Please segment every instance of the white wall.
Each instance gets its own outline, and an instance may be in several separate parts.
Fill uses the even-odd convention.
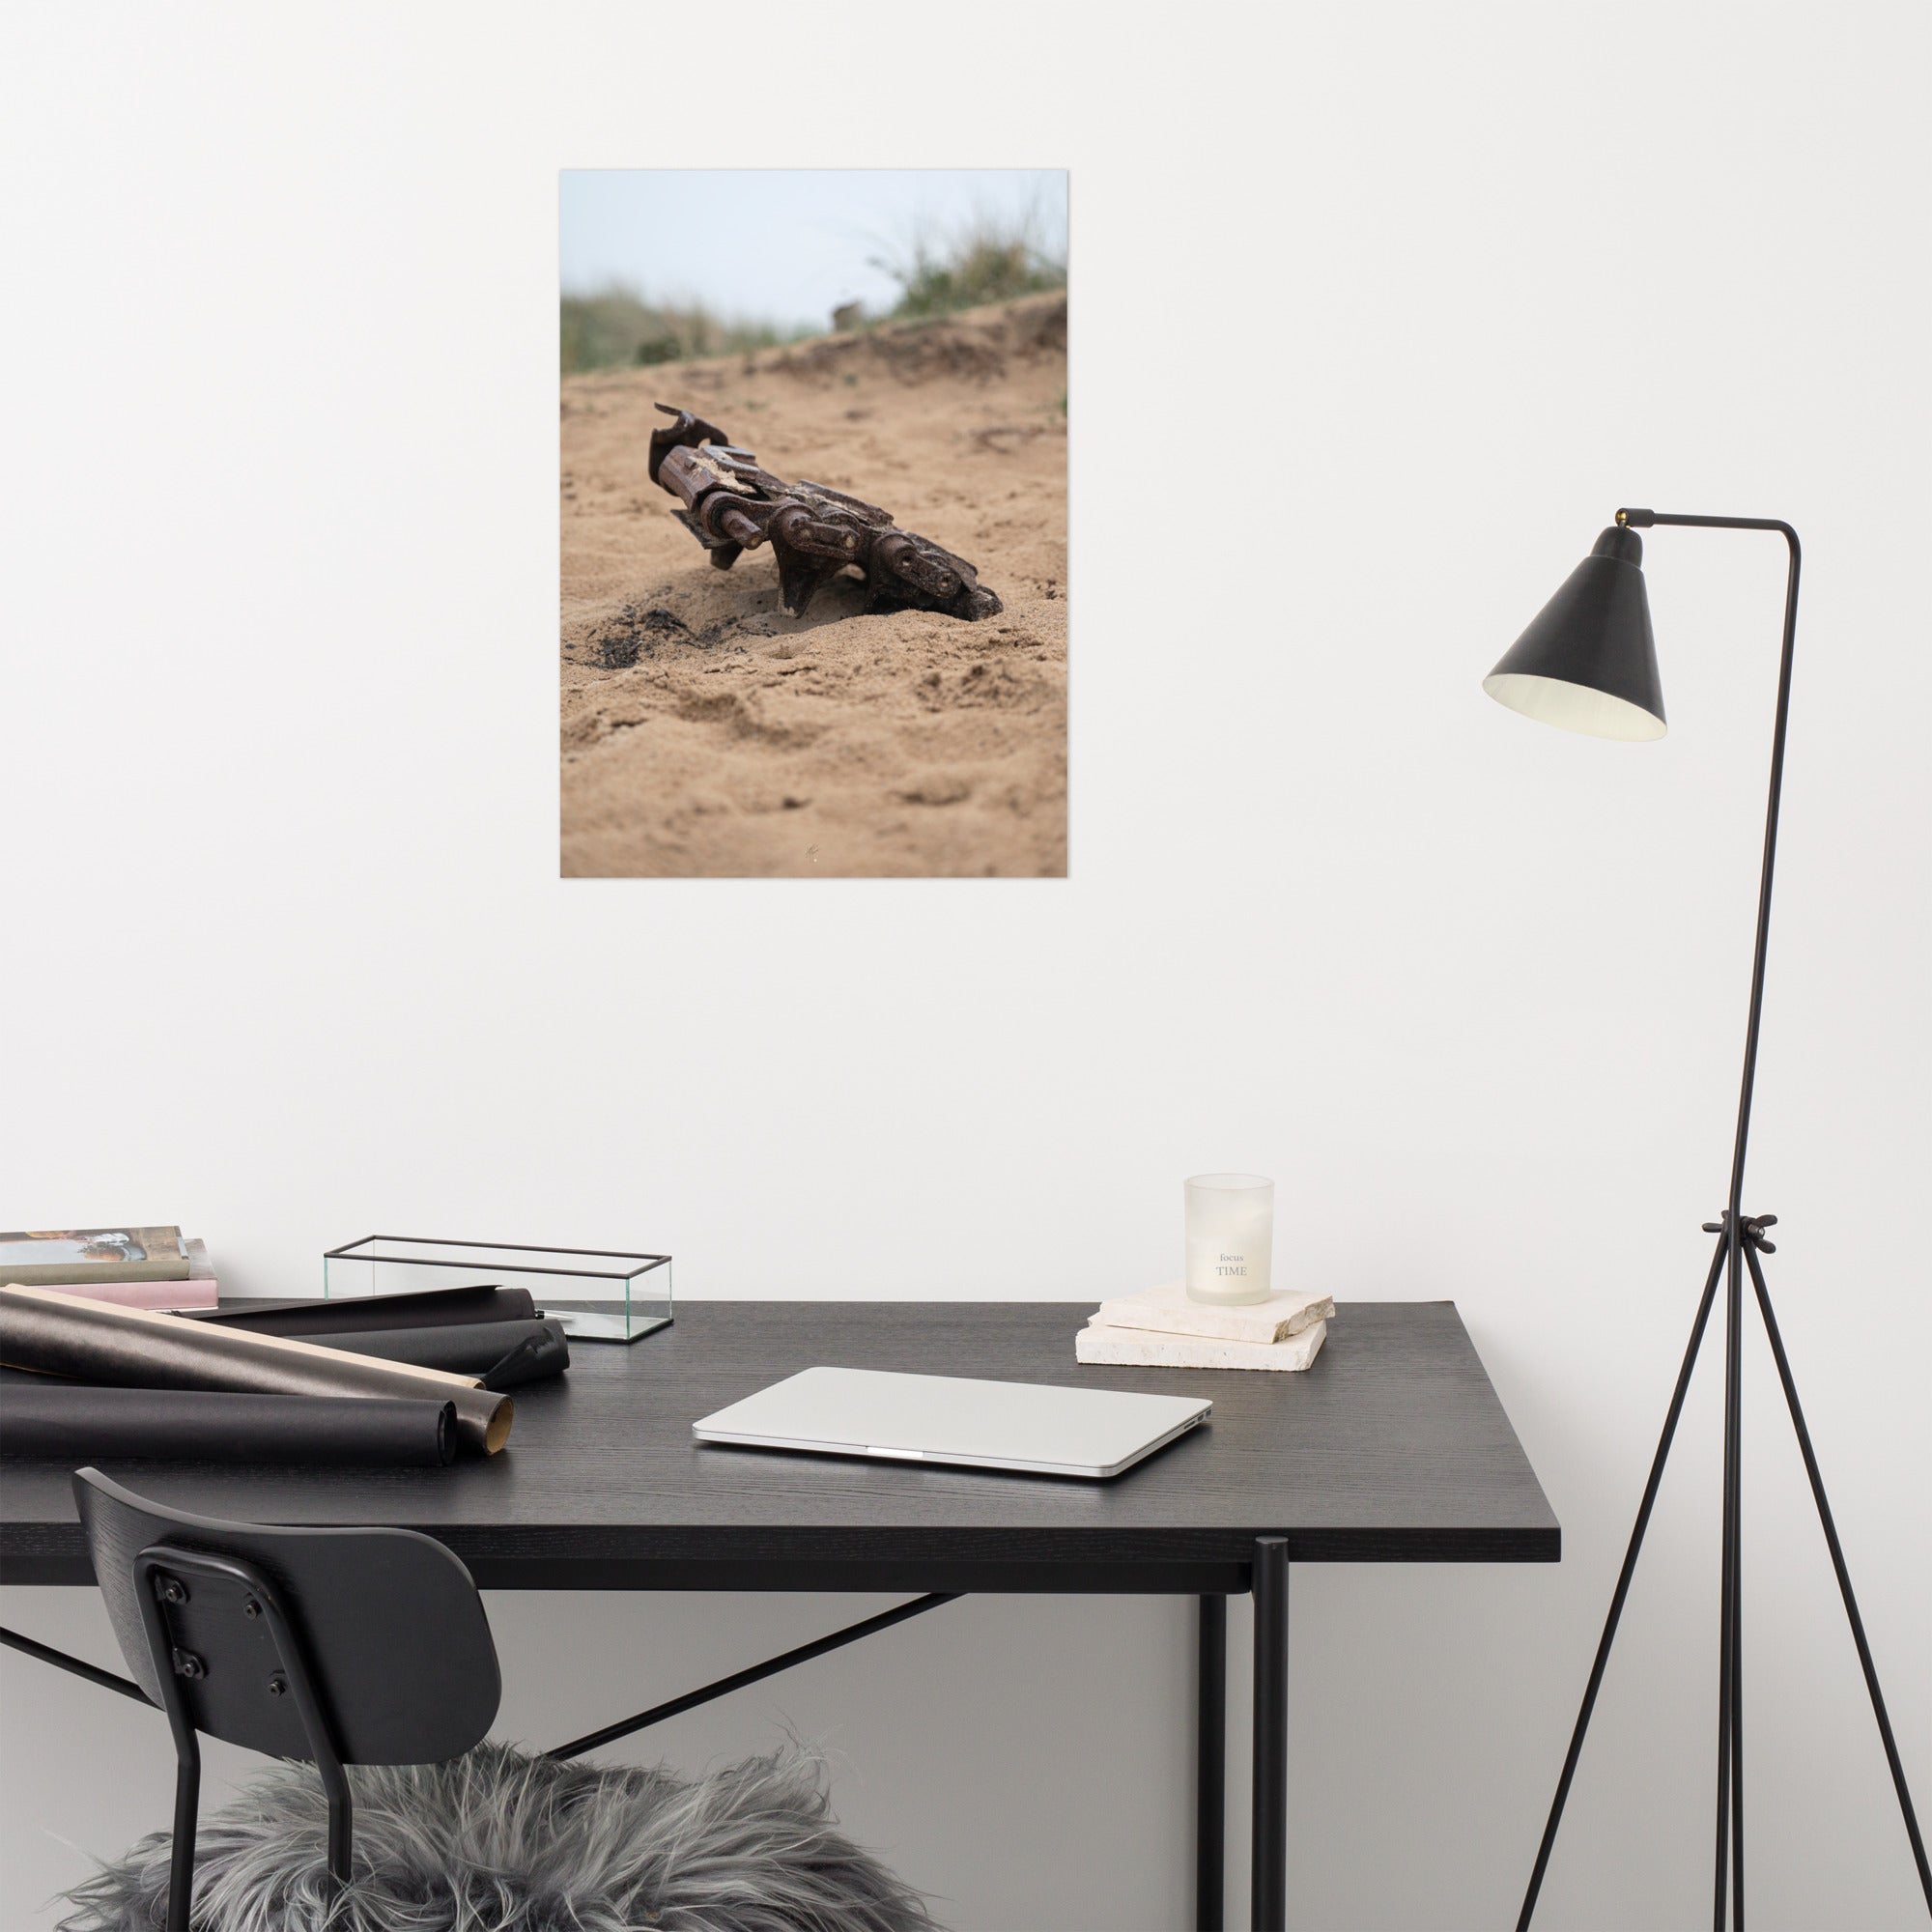
[[[1776,539],[1660,530],[1647,545],[1673,735],[1637,749],[1539,731],[1486,701],[1477,681],[1621,502],[1791,518],[1808,549],[1751,1206],[1782,1215],[1774,1285],[1907,1761],[1932,1808],[1924,1189],[1932,675],[1926,650],[1927,16],[1920,7],[898,8],[854,3],[801,47],[781,8],[14,9],[0,31],[3,1027],[0,1220],[180,1219],[246,1292],[311,1290],[325,1245],[382,1227],[672,1249],[690,1296],[1099,1297],[1170,1264],[1182,1174],[1231,1162],[1282,1177],[1286,1270],[1348,1296],[1455,1296],[1566,1528],[1561,1568],[1298,1572],[1293,1631],[1293,1921],[1301,1927],[1495,1925],[1514,1912],[1698,1288],[1728,1154],[1782,575]],[[561,883],[555,878],[555,170],[674,162],[1066,164],[1074,171],[1074,846],[1067,883]],[[973,1601],[676,1725],[656,1745],[686,1765],[763,1746],[785,1720],[838,1752],[840,1810],[967,1928],[1177,1926],[1189,1889],[1184,1605]],[[1764,1928],[1918,1923],[1904,1836],[1764,1349],[1747,1357],[1747,1674],[1752,1917]],[[1717,1374],[1698,1385],[1545,1895],[1549,1927],[1678,1923],[1707,1897],[1716,1700]],[[853,1602],[494,1598],[515,1731],[542,1741],[830,1626]],[[5,1923],[166,1813],[167,1746],[155,1721],[5,1655]],[[88,1596],[11,1589],[4,1621],[109,1654]]]

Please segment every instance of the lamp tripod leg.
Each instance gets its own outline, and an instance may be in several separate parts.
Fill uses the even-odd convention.
[[[1729,1421],[1729,1456],[1733,1472],[1731,1480],[1732,1543],[1730,1729],[1732,1814],[1731,1818],[1733,1922],[1737,1932],[1745,1929],[1745,1848],[1744,1822],[1742,1588],[1742,1474],[1744,1460],[1742,1437],[1742,1361],[1744,1331],[1742,1249],[1733,1253],[1733,1318],[1737,1338],[1732,1377]]]
[[[1727,1892],[1735,1904],[1731,1925],[1744,1932],[1741,1648],[1741,1450],[1742,1237],[1738,1215],[1725,1216],[1726,1336],[1720,1600],[1720,1635],[1714,1918],[1714,1932],[1725,1932]]]
[[[1612,1599],[1518,1921],[1518,1932],[1528,1930],[1633,1576],[1708,1321],[1728,1249],[1728,1239],[1720,1239],[1704,1285],[1695,1319]]]
[[[1800,1447],[1859,1657],[1928,1910],[1932,1914],[1932,1873],[1839,1541],[1755,1247],[1746,1246],[1745,1257]]]

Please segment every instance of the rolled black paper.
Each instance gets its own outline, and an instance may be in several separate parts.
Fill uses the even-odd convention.
[[[492,1391],[505,1391],[561,1372],[546,1365],[546,1342],[533,1334],[518,1343],[479,1378],[481,1386]]]
[[[367,1332],[315,1334],[306,1338],[323,1347],[479,1378],[502,1364],[511,1353],[523,1350],[513,1380],[493,1381],[491,1387],[510,1387],[561,1373],[569,1364],[569,1348],[560,1322],[553,1319],[452,1324],[431,1328],[384,1329]]]
[[[456,1448],[454,1406],[430,1400],[364,1399],[83,1386],[52,1379],[38,1387],[10,1377],[0,1386],[0,1456],[58,1460],[75,1467],[95,1459],[139,1459],[311,1465],[432,1466],[449,1463]]]
[[[230,1302],[213,1310],[187,1312],[190,1319],[219,1326],[240,1328],[252,1332],[319,1339],[327,1335],[537,1319],[534,1302],[527,1289],[482,1285],[362,1296]]]
[[[171,1314],[116,1307],[31,1286],[0,1285],[0,1363],[96,1383],[128,1387],[445,1402],[455,1406],[459,1443],[475,1454],[499,1451],[513,1425],[514,1406],[510,1396],[482,1389],[472,1378],[353,1354],[299,1338],[272,1336],[193,1322]]]

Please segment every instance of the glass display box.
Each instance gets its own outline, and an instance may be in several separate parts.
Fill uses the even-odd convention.
[[[412,1237],[370,1236],[325,1253],[324,1295],[330,1299],[481,1285],[527,1288],[539,1309],[560,1321],[568,1337],[588,1341],[634,1342],[669,1324],[673,1316],[671,1256],[545,1247],[484,1242],[458,1242]]]

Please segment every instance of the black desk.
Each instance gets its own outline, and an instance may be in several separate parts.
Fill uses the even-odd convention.
[[[684,1306],[671,1328],[628,1349],[579,1345],[567,1378],[519,1391],[512,1441],[502,1456],[440,1471],[303,1471],[128,1464],[120,1471],[138,1491],[201,1513],[271,1522],[402,1525],[426,1531],[456,1551],[483,1588],[1185,1593],[1201,1597],[1199,1911],[1204,1924],[1219,1924],[1225,1596],[1256,1593],[1256,1928],[1281,1924],[1285,1845],[1287,1577],[1290,1561],[1556,1561],[1561,1532],[1452,1303],[1348,1303],[1312,1369],[1293,1375],[1078,1367],[1071,1343],[1090,1304],[708,1303]],[[724,1449],[693,1441],[692,1420],[814,1363],[1202,1395],[1215,1404],[1211,1422],[1109,1484]],[[92,1581],[65,1470],[10,1463],[0,1480],[0,1580],[73,1585]]]

